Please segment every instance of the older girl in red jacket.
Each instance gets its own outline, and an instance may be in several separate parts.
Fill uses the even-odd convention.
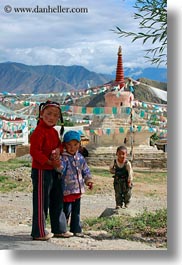
[[[33,187],[33,207],[32,230],[31,235],[34,240],[49,240],[53,235],[57,237],[68,237],[72,235],[66,231],[66,220],[63,211],[63,190],[60,189],[60,180],[54,168],[59,165],[59,160],[50,160],[52,150],[56,150],[57,158],[63,150],[62,144],[58,133],[54,127],[60,118],[62,125],[60,133],[62,135],[64,131],[63,119],[60,106],[57,102],[47,101],[45,103],[41,103],[39,107],[39,118],[37,126],[31,136],[30,141],[30,153],[32,157],[32,170],[31,175]],[[48,211],[49,211],[51,223],[51,232],[46,231],[45,221],[48,215]]]

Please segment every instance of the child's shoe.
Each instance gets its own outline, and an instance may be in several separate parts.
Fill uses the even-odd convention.
[[[68,231],[67,232],[59,234],[54,234],[54,237],[61,238],[68,238],[73,236],[73,233],[72,233]]]
[[[53,237],[53,233],[49,233],[47,234],[43,237],[33,237],[33,241],[34,240],[46,241]]]

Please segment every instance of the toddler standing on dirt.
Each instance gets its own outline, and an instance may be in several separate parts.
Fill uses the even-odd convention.
[[[126,161],[127,153],[127,148],[124,146],[119,146],[117,149],[116,154],[117,158],[112,162],[109,168],[110,172],[115,175],[113,176],[114,180],[114,184],[113,182],[115,192],[116,208],[117,209],[122,208],[124,204],[126,209],[131,199],[131,193],[133,176],[133,172],[131,164],[127,159]]]
[[[85,191],[84,184],[86,184],[91,190],[93,185],[92,177],[88,166],[85,159],[79,152],[80,143],[81,139],[79,133],[75,131],[69,131],[64,134],[63,141],[64,146],[66,151],[62,153],[60,160],[60,165],[57,169],[61,176],[64,180],[64,212],[68,223],[70,217],[70,231],[76,236],[82,237],[83,236],[80,220],[80,210],[81,196]]]

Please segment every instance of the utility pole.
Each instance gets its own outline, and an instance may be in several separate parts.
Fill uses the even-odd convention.
[[[130,118],[130,122],[131,128],[130,126],[131,130],[130,128],[130,134],[131,148],[130,154],[131,156],[131,162],[133,162],[134,158],[134,131],[133,118],[133,114],[132,101],[131,104],[131,109]]]

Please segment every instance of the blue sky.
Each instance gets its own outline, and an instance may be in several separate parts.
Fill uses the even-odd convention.
[[[144,58],[144,49],[151,47],[150,44],[143,46],[141,42],[137,41],[132,43],[130,38],[119,38],[119,35],[111,31],[118,26],[127,31],[136,31],[138,25],[137,21],[133,19],[133,10],[134,0],[100,0],[96,1],[92,0],[39,0],[35,1],[7,0],[0,0],[0,30],[1,34],[0,51],[0,62],[13,61],[23,63],[30,65],[43,65],[47,64],[56,65],[81,65],[92,71],[109,74],[115,71],[117,59],[117,53],[119,45],[122,45],[124,67],[142,67],[144,68],[152,66]],[[18,7],[35,8],[38,6],[41,8],[62,6],[60,8],[87,8],[89,13],[19,13],[15,13],[13,9]],[[7,6],[12,8],[12,12],[6,13],[4,10]]]

